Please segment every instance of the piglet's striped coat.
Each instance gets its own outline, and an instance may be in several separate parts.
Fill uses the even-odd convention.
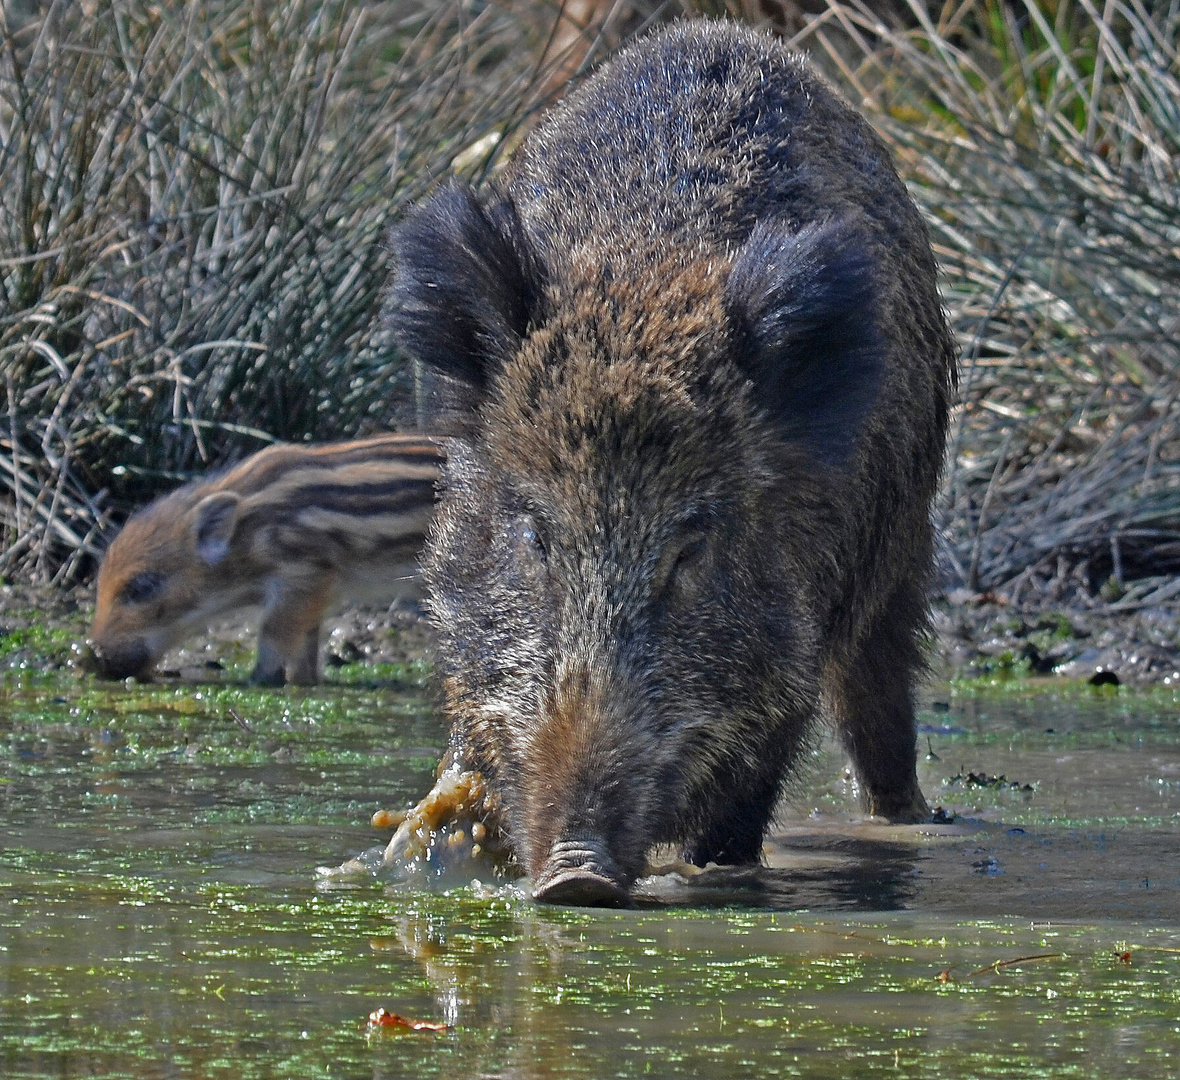
[[[431,520],[444,453],[437,442],[422,436],[386,435],[368,439],[312,446],[278,445],[265,449],[218,476],[180,488],[134,515],[110,546],[99,572],[96,611],[89,639],[100,672],[112,678],[147,675],[167,650],[220,616],[255,605],[262,609],[257,662],[250,679],[256,684],[313,683],[319,676],[319,628],[325,615],[347,603],[382,602],[418,594],[418,556]]]

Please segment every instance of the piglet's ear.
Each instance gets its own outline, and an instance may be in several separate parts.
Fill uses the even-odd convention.
[[[507,198],[485,209],[468,187],[454,185],[445,188],[388,234],[394,262],[394,277],[386,298],[384,317],[396,340],[409,354],[478,393],[486,387],[496,369],[514,352],[527,330],[539,292],[515,207]]]
[[[231,539],[237,522],[241,500],[240,496],[232,491],[214,492],[199,502],[193,512],[193,525],[195,545],[199,556],[208,566],[215,566],[224,560],[229,551]]]
[[[887,347],[879,325],[875,277],[878,272],[863,225],[848,219],[836,219],[792,231],[782,222],[761,222],[737,257],[727,280],[727,302],[740,337],[741,363],[757,389],[757,398],[788,438],[802,442],[813,454],[833,465],[843,464],[852,450],[859,427],[875,401],[885,365]]]

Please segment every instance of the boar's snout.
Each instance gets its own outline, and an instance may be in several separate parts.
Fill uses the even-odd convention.
[[[93,668],[102,678],[118,680],[133,676],[142,677],[148,674],[154,665],[155,658],[146,642],[139,640],[120,643],[116,646],[108,646],[98,642],[90,641],[90,655]]]
[[[533,893],[535,900],[556,904],[578,906],[625,906],[629,901],[629,892],[620,882],[620,874],[604,843],[596,839],[575,839],[555,842],[541,873],[536,877]]]

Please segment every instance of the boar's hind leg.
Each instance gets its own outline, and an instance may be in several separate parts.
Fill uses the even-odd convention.
[[[831,694],[836,725],[860,784],[862,805],[867,812],[904,824],[928,819],[931,813],[918,784],[916,773],[916,725],[912,696],[912,681],[923,666],[920,642],[920,630],[925,624],[925,602],[918,585],[904,585],[898,589],[856,649],[851,663],[841,672]]]

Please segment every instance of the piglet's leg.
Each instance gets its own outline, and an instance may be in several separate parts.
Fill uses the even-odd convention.
[[[255,685],[282,686],[288,671],[296,684],[315,683],[319,672],[318,659],[319,627],[332,595],[333,575],[327,574],[313,581],[294,583],[286,582],[277,584],[265,609],[259,635],[257,662],[249,681]]]
[[[296,661],[291,676],[291,681],[297,685],[314,685],[319,681],[320,671],[319,661],[320,655],[320,625],[318,624],[307,632],[302,651]]]

